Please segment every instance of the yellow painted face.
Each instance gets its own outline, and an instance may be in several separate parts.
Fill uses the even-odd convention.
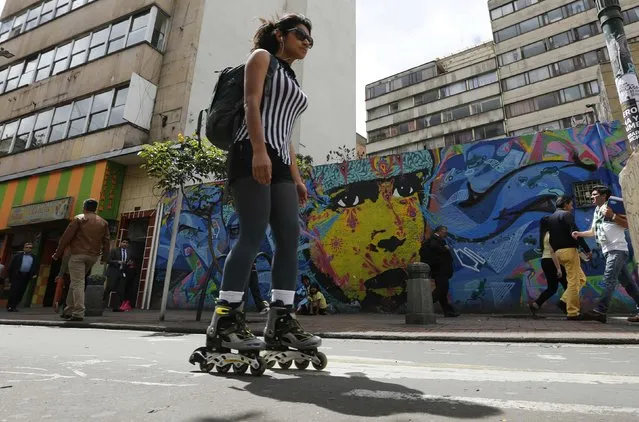
[[[348,298],[362,300],[366,295],[366,281],[386,271],[399,268],[404,268],[418,257],[425,228],[424,220],[420,206],[421,174],[417,173],[380,180],[360,182],[337,188],[329,192],[330,204],[326,209],[314,211],[308,218],[308,229],[315,232],[318,238],[311,246],[311,258],[319,270],[331,277],[333,281],[345,294]],[[397,280],[396,284],[385,287],[377,293],[384,297],[390,297],[401,293],[403,280]]]

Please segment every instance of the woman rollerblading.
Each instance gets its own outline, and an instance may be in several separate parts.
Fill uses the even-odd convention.
[[[239,238],[226,259],[219,299],[207,336],[207,346],[196,350],[191,357],[191,364],[200,363],[205,370],[229,371],[227,365],[234,359],[233,365],[267,365],[258,354],[265,344],[254,337],[245,325],[242,302],[251,269],[268,226],[270,225],[275,247],[272,265],[272,304],[268,318],[272,333],[266,337],[273,347],[296,349],[298,361],[310,362],[322,366],[316,350],[322,340],[303,331],[291,312],[294,300],[298,266],[297,251],[299,236],[299,205],[306,202],[308,194],[296,164],[296,155],[291,139],[295,122],[308,106],[307,96],[302,90],[291,67],[294,61],[304,59],[314,43],[311,33],[312,24],[306,17],[296,14],[288,14],[276,21],[264,21],[254,36],[254,48],[246,64],[244,72],[244,101],[245,117],[234,138],[233,145],[229,148],[228,181],[240,225]],[[263,101],[266,77],[271,88],[267,100]],[[232,357],[226,352],[230,349],[238,350]],[[261,366],[253,374],[260,374]]]

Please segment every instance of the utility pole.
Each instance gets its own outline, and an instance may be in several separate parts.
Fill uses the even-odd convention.
[[[622,14],[619,0],[595,0],[598,12],[598,16],[602,29],[609,54],[616,85],[621,105],[623,118],[630,146],[634,152],[639,148],[639,83],[625,34]]]

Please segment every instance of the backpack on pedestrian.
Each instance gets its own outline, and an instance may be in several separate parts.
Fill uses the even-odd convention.
[[[243,122],[245,114],[244,107],[244,82],[245,64],[234,67],[228,67],[221,71],[215,72],[221,74],[214,88],[210,105],[208,109],[200,111],[198,118],[196,133],[197,138],[201,146],[201,128],[205,117],[205,134],[208,140],[215,146],[223,150],[228,151],[233,143],[236,134]],[[272,90],[272,79],[278,63],[276,59],[272,54],[265,80],[262,104],[268,99]]]

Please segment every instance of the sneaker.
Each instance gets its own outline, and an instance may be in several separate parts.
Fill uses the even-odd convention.
[[[559,300],[556,305],[566,316],[567,314],[567,306],[565,302],[561,300]]]
[[[84,318],[83,317],[71,316],[68,319],[67,317],[67,321],[76,322],[80,322],[84,320]]]
[[[630,316],[627,320],[628,322],[632,322],[636,323],[639,322],[639,314],[636,315],[631,317]]]
[[[584,319],[598,321],[602,323],[606,323],[607,321],[607,316],[606,314],[599,311],[593,309],[592,311],[586,313]]]
[[[289,347],[295,349],[315,349],[321,345],[321,338],[305,331],[299,323],[296,317],[292,306],[285,306],[279,301],[270,305],[264,336],[265,341],[269,348]]]
[[[581,314],[577,314],[579,315],[572,316],[568,316],[567,315],[566,320],[571,321],[582,321],[584,320],[584,316]]]
[[[444,317],[448,318],[452,318],[459,317],[460,315],[460,314],[453,310],[449,310],[449,311],[444,312]]]
[[[269,312],[270,307],[268,302],[266,301],[262,301],[262,308],[260,312],[261,314],[265,314]]]
[[[528,307],[533,316],[533,317],[537,317],[537,313],[540,309],[538,304],[534,301],[531,301],[528,303]]]

